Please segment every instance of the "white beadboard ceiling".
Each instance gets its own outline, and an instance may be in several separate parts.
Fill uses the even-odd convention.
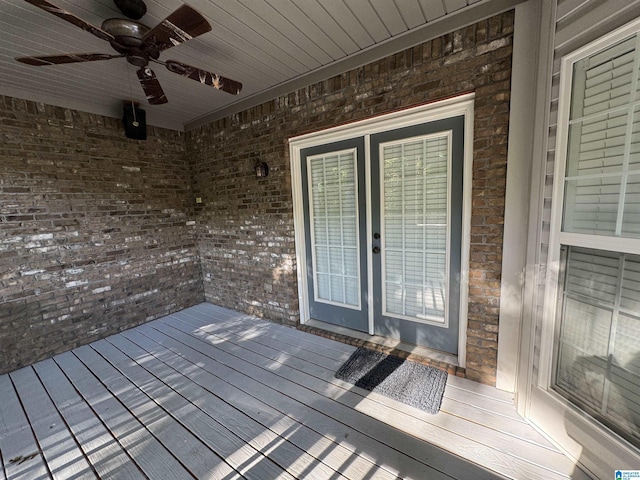
[[[148,105],[136,76],[136,69],[123,58],[66,65],[30,66],[14,61],[15,57],[49,55],[65,53],[116,53],[107,42],[23,0],[0,0],[0,94],[116,117],[121,117],[123,100],[136,100],[147,111],[147,124],[179,130],[185,130],[239,111],[314,82],[322,80],[510,8],[523,0],[187,0],[187,4],[200,12],[212,26],[211,31],[161,53],[160,60],[172,59],[240,81],[244,86],[240,95],[234,96],[170,72],[160,65],[151,64],[169,101],[163,105]],[[110,0],[48,0],[97,27],[107,18],[125,18]],[[138,21],[152,28],[182,4],[181,0],[146,0],[147,14]]]

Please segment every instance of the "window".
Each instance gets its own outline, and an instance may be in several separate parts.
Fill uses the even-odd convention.
[[[561,104],[558,126],[559,144],[556,177],[565,179],[554,194],[554,203],[559,205],[550,247],[559,251],[560,292],[556,312],[559,325],[556,344],[555,364],[552,386],[556,391],[636,446],[640,447],[640,305],[640,150],[640,35],[627,32],[626,37],[611,35],[606,45],[601,41],[564,60],[561,91],[570,101]]]

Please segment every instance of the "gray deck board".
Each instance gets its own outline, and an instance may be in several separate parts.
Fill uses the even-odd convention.
[[[34,368],[48,393],[90,462],[99,477],[115,476],[132,480],[144,479],[145,477],[132,459],[119,443],[114,436],[102,422],[96,420],[95,414],[88,403],[84,401],[58,366],[53,360],[49,359],[35,365]]]
[[[333,373],[355,348],[209,304],[201,304],[0,377],[0,478],[102,478],[295,479],[384,479],[407,478],[452,479],[483,478],[546,479],[581,479],[588,478],[516,413],[511,395],[464,379],[449,377],[441,411],[433,416],[333,378]]]
[[[202,354],[182,348],[182,356],[176,356],[175,352],[169,349],[172,343],[168,337],[164,339],[158,334],[154,336],[159,343],[137,331],[127,331],[125,336],[151,353],[157,358],[168,363],[184,372],[188,372],[188,378],[205,390],[213,392],[231,406],[243,412],[258,422],[299,447],[349,478],[368,478],[368,473],[376,469],[376,465],[361,456],[353,455],[353,450],[334,442],[328,432],[321,433],[296,420],[297,413],[312,426],[323,425],[320,414],[301,404],[297,404],[287,396],[278,394],[249,379],[237,386],[231,383],[236,378],[241,378],[229,369],[221,368],[212,373],[203,368],[207,360]],[[376,478],[395,480],[397,475],[378,470]]]
[[[573,474],[574,465],[561,453],[538,445],[528,439],[527,434],[531,431],[531,437],[537,437],[526,423],[483,412],[483,422],[492,423],[492,427],[470,423],[456,415],[451,415],[443,412],[435,417],[333,378],[332,372],[338,369],[343,359],[336,361],[330,356],[314,353],[309,357],[318,363],[300,362],[300,357],[309,356],[308,346],[302,346],[300,342],[284,342],[277,339],[292,329],[270,324],[267,329],[274,331],[274,336],[262,331],[259,335],[248,334],[252,339],[247,340],[245,334],[230,335],[223,324],[211,325],[206,316],[198,319],[188,313],[179,317],[181,323],[170,322],[174,328],[180,329],[184,332],[191,331],[202,340],[210,341],[218,348],[243,360],[248,360],[283,379],[292,381],[322,396],[374,418],[385,419],[398,429],[466,458],[476,461],[483,460],[491,469],[506,475],[513,474],[520,478],[549,478],[549,469],[560,473]],[[414,452],[416,456],[421,449],[430,459],[431,465],[455,477],[464,478],[471,473],[448,465],[448,458],[425,452],[428,448],[419,445]],[[375,436],[369,425],[363,423],[363,432]],[[498,430],[509,435],[492,436],[492,431]],[[411,450],[413,443],[404,442],[406,452]],[[545,458],[545,466],[538,465],[539,458]],[[389,416],[389,409],[395,409],[394,415]],[[276,344],[276,348],[267,347],[269,343]],[[323,370],[320,363],[330,366]],[[298,364],[298,368],[291,367],[290,363]]]
[[[2,425],[2,430],[0,436],[0,456],[3,462],[3,475],[11,479],[42,479],[51,478],[50,474],[30,425],[9,375],[1,375],[0,380],[0,418]]]
[[[21,369],[10,374],[13,380],[25,411],[52,475],[54,479],[64,480],[72,478],[83,479],[95,479],[96,475],[76,442],[74,437],[70,434],[64,421],[33,369]]]

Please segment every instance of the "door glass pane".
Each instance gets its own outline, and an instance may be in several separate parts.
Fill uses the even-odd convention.
[[[358,231],[356,176],[356,161],[355,150],[351,150],[308,157],[309,192],[312,258],[314,275],[315,301],[356,307],[360,306],[360,282]]]
[[[636,445],[640,447],[640,341],[640,309],[640,257],[631,255],[569,247],[567,255],[563,296],[561,326],[556,370],[555,387],[559,392]]]
[[[381,159],[383,247],[383,310],[385,315],[400,318],[427,321],[442,324],[446,322],[448,221],[450,136],[445,133],[381,146]]]

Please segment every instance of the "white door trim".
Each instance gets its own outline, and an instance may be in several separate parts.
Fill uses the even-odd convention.
[[[465,119],[462,230],[459,333],[458,340],[458,365],[464,369],[466,360],[468,281],[471,217],[474,107],[475,93],[469,93],[458,96],[398,111],[290,138],[289,147],[291,169],[298,291],[300,310],[300,322],[305,325],[310,318],[307,277],[306,277],[307,265],[305,251],[305,242],[301,155],[302,149],[357,137],[364,137],[366,141],[372,134],[463,115]],[[367,180],[367,223],[368,263],[372,263],[370,243],[372,238],[370,204],[371,181]],[[365,141],[365,152],[366,178],[370,177],[369,147]],[[370,312],[369,323],[369,333],[373,334],[373,318]],[[368,283],[370,301],[372,301],[372,282]]]

